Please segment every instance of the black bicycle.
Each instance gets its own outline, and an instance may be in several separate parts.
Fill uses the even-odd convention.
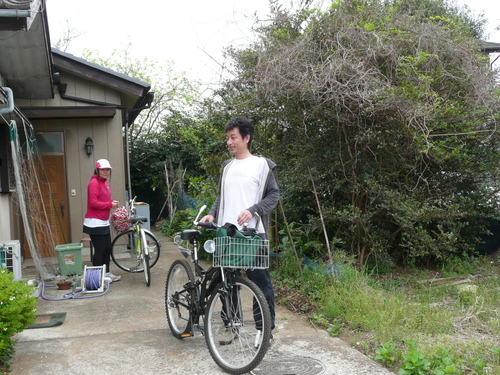
[[[255,268],[267,268],[269,263],[268,241],[255,236],[255,229],[244,228],[244,230],[221,237],[216,236],[215,241],[209,240],[203,245],[206,251],[214,254],[214,265],[206,269],[200,264],[198,257],[199,242],[202,232],[197,229],[183,230],[174,240],[179,245],[184,241],[188,241],[193,249],[179,246],[180,252],[194,264],[195,276],[189,262],[184,259],[175,260],[168,271],[165,300],[168,324],[174,336],[179,339],[192,336],[197,332],[203,334],[212,357],[219,367],[230,374],[243,374],[252,370],[260,363],[267,351],[271,340],[271,320],[268,304],[260,288],[244,276],[244,269]],[[201,223],[197,221],[206,206],[202,206],[192,226],[216,231],[219,227],[212,223]]]

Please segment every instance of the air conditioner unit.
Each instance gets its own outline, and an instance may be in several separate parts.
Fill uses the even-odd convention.
[[[22,279],[21,266],[22,261],[21,256],[20,242],[18,240],[0,241],[0,266],[7,269],[12,272],[13,272],[15,281]]]

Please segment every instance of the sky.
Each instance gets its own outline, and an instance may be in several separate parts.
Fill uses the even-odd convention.
[[[144,1],[136,0],[47,0],[47,10],[52,46],[63,36],[69,25],[80,35],[72,41],[66,51],[76,56],[81,56],[82,48],[97,51],[101,57],[108,57],[113,49],[122,50],[130,43],[133,58],[142,59],[145,55],[148,59],[162,64],[168,61],[173,61],[175,71],[184,71],[192,78],[207,82],[218,80],[224,60],[222,50],[229,45],[243,46],[253,39],[251,30],[255,15],[264,20],[269,14],[268,0],[193,0],[189,1],[151,0]]]
[[[500,26],[500,1],[496,0],[457,0],[457,4],[462,5],[468,5],[470,8],[478,13],[484,13],[489,22],[485,29],[487,36],[486,40],[488,41],[500,43],[500,31],[493,30],[498,26]]]
[[[198,0],[184,1],[162,0],[47,0],[47,9],[52,46],[60,39],[68,29],[68,24],[79,35],[70,44],[67,52],[79,57],[83,49],[97,51],[102,58],[108,57],[113,49],[122,50],[130,44],[132,57],[138,59],[145,57],[160,64],[173,61],[175,71],[185,71],[190,79],[198,80],[205,85],[216,84],[226,63],[223,57],[223,48],[233,45],[240,46],[248,45],[253,36],[252,29],[256,17],[262,20],[268,19],[269,11],[269,0]],[[486,40],[500,43],[500,31],[493,31],[500,23],[500,0],[456,0],[459,5],[466,4],[476,12],[484,12],[490,22],[486,29],[490,36]],[[288,6],[297,0],[282,0],[281,4]]]

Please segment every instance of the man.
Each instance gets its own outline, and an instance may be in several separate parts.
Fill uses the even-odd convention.
[[[208,215],[202,218],[201,222],[210,222],[217,219],[217,224],[221,226],[227,223],[232,223],[240,228],[246,224],[250,228],[254,228],[257,223],[255,212],[262,218],[256,232],[264,239],[268,239],[267,232],[269,221],[269,214],[277,204],[279,197],[279,189],[273,172],[277,165],[269,159],[251,154],[251,144],[253,136],[253,125],[246,117],[236,117],[228,122],[225,126],[227,145],[234,158],[224,162],[222,166],[222,172],[219,184],[218,196]],[[274,291],[269,271],[268,269],[246,270],[247,277],[256,284],[262,291],[268,303],[271,315],[271,329],[275,328],[275,310]],[[232,337],[226,342],[220,344],[231,344]]]

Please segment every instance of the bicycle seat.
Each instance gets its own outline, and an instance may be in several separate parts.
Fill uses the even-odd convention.
[[[147,217],[133,217],[135,218],[131,218],[131,223],[135,223],[139,221],[144,222],[144,223],[148,221]]]
[[[181,232],[181,239],[184,240],[189,240],[192,238],[197,237],[202,235],[201,231],[193,229],[189,229]]]

